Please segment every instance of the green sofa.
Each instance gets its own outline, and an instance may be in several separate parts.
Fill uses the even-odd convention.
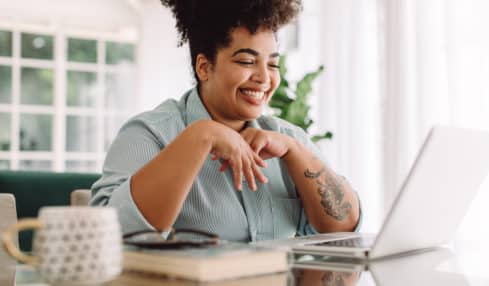
[[[16,200],[17,215],[19,219],[27,217],[37,217],[38,211],[41,207],[46,206],[69,205],[71,192],[76,189],[90,189],[92,184],[102,175],[98,174],[64,173],[24,171],[0,171],[0,193],[10,193],[14,195]],[[20,248],[24,251],[31,251],[32,232],[26,231],[19,234],[19,242]]]

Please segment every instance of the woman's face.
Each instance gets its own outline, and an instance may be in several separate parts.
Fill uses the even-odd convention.
[[[231,33],[231,42],[229,46],[218,50],[214,65],[208,63],[199,75],[201,87],[201,94],[203,102],[213,119],[223,123],[235,129],[239,129],[243,127],[244,122],[258,117],[280,83],[279,68],[279,56],[275,36],[272,31],[260,29],[253,35],[245,28],[236,28]],[[197,70],[200,63],[207,60],[200,54],[197,59]]]

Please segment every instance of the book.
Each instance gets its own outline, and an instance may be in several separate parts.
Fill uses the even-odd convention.
[[[225,242],[214,245],[208,246],[201,248],[194,248],[178,250],[167,250],[147,249],[130,246],[125,246],[123,257],[123,266],[126,271],[135,271],[162,274],[197,281],[216,281],[269,273],[288,271],[287,252],[283,250],[257,246],[241,243]]]

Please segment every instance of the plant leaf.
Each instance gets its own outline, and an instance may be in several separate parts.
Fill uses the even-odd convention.
[[[314,122],[309,116],[310,107],[307,101],[307,97],[312,91],[312,86],[313,82],[324,70],[324,66],[319,66],[317,70],[306,74],[302,79],[297,82],[294,91],[290,87],[289,82],[286,77],[287,72],[285,55],[281,55],[279,59],[279,71],[281,79],[279,86],[270,99],[269,106],[274,109],[275,115],[301,128],[307,133],[308,129]],[[327,132],[324,134],[316,135],[311,138],[314,142],[324,139],[332,139],[332,132]]]
[[[330,139],[330,141],[333,137],[333,133],[329,131],[325,132],[327,133],[312,136],[311,139],[312,142],[317,142],[324,139]]]
[[[308,73],[297,83],[296,87],[296,91],[295,91],[297,98],[306,98],[312,91],[312,82],[324,71],[324,67],[322,64],[316,71]]]
[[[303,101],[295,100],[295,101],[291,103],[287,109],[285,120],[286,120],[300,127],[305,131],[307,132],[307,129],[310,125],[310,118],[308,117],[308,113],[310,108],[307,104],[307,103]]]

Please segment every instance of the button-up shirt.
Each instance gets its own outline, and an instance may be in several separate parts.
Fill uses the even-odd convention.
[[[230,168],[224,172],[219,171],[221,162],[208,156],[195,179],[172,228],[194,228],[218,234],[223,239],[239,241],[252,241],[287,238],[296,236],[316,233],[313,227],[309,224],[296,189],[284,163],[280,158],[267,159],[267,167],[261,169],[269,181],[265,184],[257,183],[258,190],[253,193],[244,181],[241,193],[235,189]],[[154,228],[144,217],[135,204],[131,194],[131,176],[152,159],[189,125],[198,120],[211,118],[200,98],[197,89],[195,88],[184,94],[179,101],[171,99],[164,102],[155,109],[136,116],[124,124],[110,147],[104,164],[102,177],[92,187],[92,205],[103,205],[115,207],[124,233]],[[261,116],[254,120],[247,122],[248,127],[270,130],[289,135],[304,144],[318,158],[325,162],[319,150],[308,138],[307,134],[301,129],[283,120],[269,116]],[[153,199],[165,201],[164,191],[162,195]]]

